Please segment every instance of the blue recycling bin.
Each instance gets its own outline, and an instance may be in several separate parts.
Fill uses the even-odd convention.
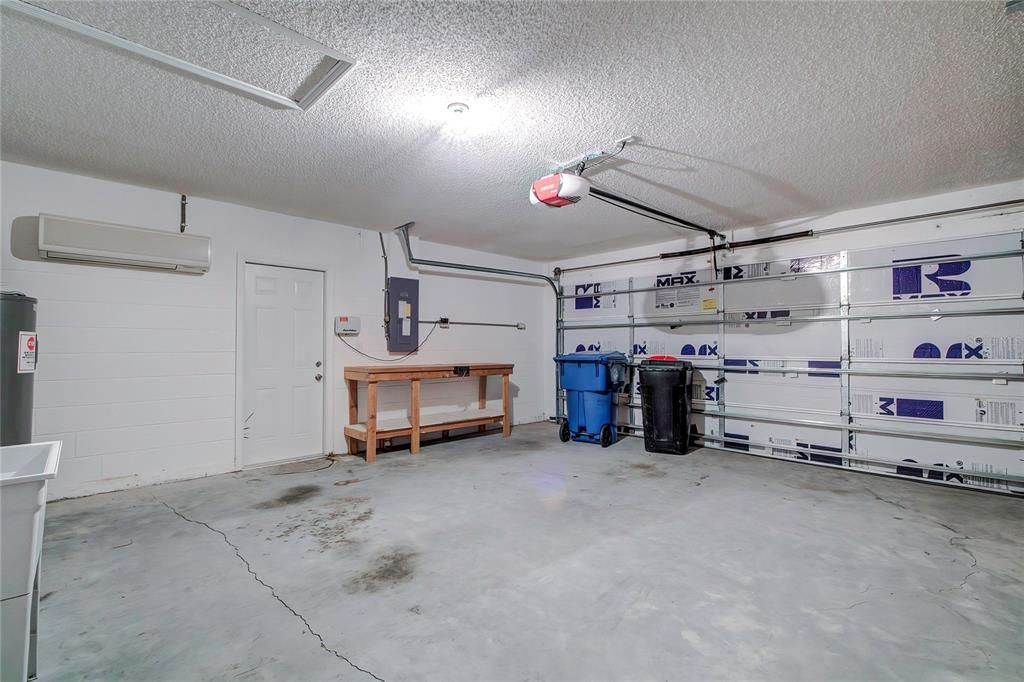
[[[617,421],[616,392],[625,382],[627,358],[622,352],[589,351],[560,355],[554,358],[559,367],[560,387],[566,391],[567,420],[560,425],[560,438],[564,442],[570,439],[580,442],[597,443],[607,447],[617,441],[616,425]]]

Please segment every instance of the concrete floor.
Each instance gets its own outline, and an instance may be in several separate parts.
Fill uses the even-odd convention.
[[[666,680],[670,679],[871,680],[1021,679],[1024,675],[1024,512],[1023,501],[711,450],[680,457],[647,454],[635,438],[609,448],[559,443],[553,426],[540,424],[516,428],[510,442],[494,435],[427,447],[420,456],[386,452],[374,466],[346,457],[331,466],[310,462],[60,502],[49,505],[44,554],[40,679],[217,680]]]

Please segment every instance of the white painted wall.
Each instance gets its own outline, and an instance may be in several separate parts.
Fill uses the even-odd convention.
[[[0,167],[3,243],[0,278],[5,289],[18,289],[38,298],[40,353],[35,392],[35,438],[64,440],[61,472],[50,493],[54,497],[73,496],[224,472],[237,469],[236,442],[240,427],[236,406],[236,327],[237,273],[241,259],[326,269],[328,314],[361,315],[363,334],[349,341],[373,355],[387,357],[382,330],[383,264],[376,232],[278,214],[196,197],[189,198],[189,230],[213,238],[213,264],[209,274],[199,277],[33,260],[36,216],[41,212],[175,231],[178,223],[178,195],[6,162]],[[472,327],[439,328],[421,351],[406,363],[513,361],[514,418],[517,424],[543,419],[550,362],[537,354],[549,329],[543,315],[544,301],[551,298],[547,285],[464,274],[425,271],[411,274],[420,278],[421,319],[449,316],[452,320],[525,322],[528,330]],[[346,365],[373,364],[345,347],[334,335],[328,319],[326,366],[328,421],[325,437],[327,451],[345,452],[343,428],[347,420],[347,394],[341,371]],[[415,241],[416,256],[538,271],[537,263]],[[446,382],[424,387],[424,410],[475,406],[476,382]],[[397,385],[381,393],[382,408],[386,414],[405,411],[407,388]],[[387,235],[392,275],[411,275],[396,238]],[[489,398],[500,402],[500,392],[495,384]]]
[[[1019,208],[880,227],[719,254],[718,267],[847,252],[853,264],[887,262],[899,258],[933,255],[932,247],[943,253],[965,254],[1020,249],[1024,212]],[[805,229],[821,229],[1022,198],[1024,180],[790,222],[786,224],[738,230],[727,235],[733,241]],[[785,411],[788,418],[839,420],[838,379],[827,390],[804,377],[786,384],[766,375],[756,378],[734,375],[725,386],[725,400],[743,403],[742,410]],[[838,359],[840,344],[839,322],[781,326],[753,324],[734,335],[736,342],[724,349],[725,356],[768,358],[785,355]],[[906,344],[956,326],[965,334],[1018,339],[1018,359],[1000,365],[994,361],[966,363],[954,370],[1020,372],[1019,343],[1024,334],[1024,315],[959,318],[963,323],[949,320],[878,321],[872,326],[851,327],[851,337],[873,334]],[[1017,406],[1018,418],[1024,403],[1024,384],[1015,381],[1004,387],[985,381],[852,378],[851,393],[870,392],[880,384],[916,395],[946,397],[947,421],[959,408],[964,421],[974,421],[974,396],[991,396]],[[921,464],[965,460],[964,467],[987,467],[1016,475],[1023,473],[1013,450],[922,444],[906,438],[860,437],[857,446],[860,453],[892,461],[913,455]],[[1022,260],[1017,259],[973,262],[970,272],[975,298],[956,301],[933,299],[914,305],[936,305],[1020,307]],[[749,300],[750,310],[782,309],[795,302],[817,303],[838,295],[838,279],[834,276],[783,283],[748,284],[726,289],[728,301]],[[563,285],[571,293],[576,283],[621,281],[631,277],[638,278],[634,286],[652,286],[655,274],[711,268],[708,256],[693,257],[580,271],[563,275]],[[665,243],[553,263],[548,268],[577,266],[635,258],[708,245],[706,237],[669,240]],[[1000,430],[956,427],[949,422],[891,420],[884,427],[923,430],[942,429],[949,433],[1016,439],[1024,443],[1024,428],[1010,426]],[[853,301],[870,290],[870,301],[890,299],[891,270],[850,276]],[[653,352],[680,353],[678,339],[687,334],[685,327],[673,334],[663,327],[653,331],[637,330],[638,340],[645,335],[666,347]],[[626,330],[576,332],[582,339],[588,334],[606,350],[627,350]],[[757,425],[753,440],[783,442],[794,429],[761,424]],[[626,310],[589,311],[572,321],[588,316],[596,321],[623,322]],[[543,337],[548,353],[554,353],[554,304],[547,305],[548,332]],[[548,373],[548,413],[554,412],[554,376]],[[714,322],[692,333],[719,336]],[[983,295],[1003,295],[1007,300],[985,302]],[[950,370],[949,360],[932,371]],[[852,369],[882,369],[865,363]],[[930,371],[919,364],[909,371]],[[890,306],[879,314],[900,312]],[[779,349],[799,348],[788,354]],[[869,425],[882,426],[868,417]],[[833,308],[821,314],[838,314]]]

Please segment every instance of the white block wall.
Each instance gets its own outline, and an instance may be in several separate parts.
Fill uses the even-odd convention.
[[[194,197],[189,198],[189,231],[213,237],[212,271],[201,277],[39,261],[35,252],[35,218],[40,212],[176,231],[180,198],[175,194],[5,162],[0,169],[3,245],[0,272],[3,288],[20,290],[39,299],[38,324],[40,351],[35,393],[35,438],[64,440],[61,472],[50,493],[56,498],[231,471],[240,466],[235,447],[240,426],[236,412],[236,300],[240,257],[275,264],[324,268],[333,312],[362,316],[363,334],[349,341],[372,355],[387,357],[381,328],[383,267],[377,233]],[[421,318],[527,323],[526,332],[502,328],[458,327],[437,331],[419,354],[406,363],[513,361],[514,421],[522,423],[543,419],[551,360],[538,354],[548,329],[542,312],[552,296],[547,285],[450,272],[410,271],[396,238],[387,235],[392,275],[420,278]],[[330,335],[326,360],[327,404],[333,417],[325,427],[326,451],[345,452],[343,428],[347,420],[347,391],[341,374],[345,365],[371,364]],[[414,240],[416,256],[539,272],[539,264]],[[476,406],[476,381],[424,386],[424,410]],[[384,415],[405,413],[408,388],[394,385],[381,393]],[[496,381],[489,399],[501,402]]]
[[[695,379],[705,387],[696,398],[694,407],[715,411],[720,397],[727,411],[763,417],[845,423],[844,411],[851,411],[856,425],[895,430],[940,433],[975,439],[989,438],[1021,443],[1018,449],[862,434],[843,444],[840,430],[735,418],[725,419],[724,431],[718,417],[694,415],[701,434],[773,444],[748,450],[774,456],[797,458],[792,446],[821,451],[811,458],[826,462],[842,457],[834,451],[901,464],[880,469],[920,476],[909,462],[950,469],[923,477],[979,487],[1024,492],[1024,484],[1010,486],[971,476],[970,472],[1024,475],[1024,382],[948,379],[849,377],[849,406],[842,405],[841,380],[826,369],[819,372],[729,374],[716,394],[717,370],[698,371]],[[950,276],[964,291],[938,292],[936,265],[925,265],[918,274],[923,298],[897,291],[893,267],[849,274],[850,315],[891,315],[899,313],[1022,307],[1024,264],[1021,257],[971,261],[971,255],[1020,250],[1024,233],[1024,212],[1019,208],[893,225],[718,254],[719,269],[743,267],[745,280],[767,267],[772,274],[839,266],[843,257],[849,265],[887,264],[906,259],[955,255],[964,257],[965,272]],[[615,328],[566,331],[565,352],[594,347],[631,353],[639,360],[652,354],[689,355],[695,363],[755,363],[761,367],[806,368],[815,362],[837,366],[844,352],[840,322],[718,324],[717,312],[724,309],[726,317],[777,313],[795,316],[839,315],[840,276],[829,276],[636,294],[632,302],[638,322],[706,315],[707,325],[639,327],[631,348],[628,329]],[[850,366],[851,370],[1022,374],[1024,367],[1024,314],[849,322]],[[712,277],[710,257],[704,255],[566,273],[561,280],[568,294],[602,289],[599,307],[566,301],[566,324],[615,324],[628,320],[629,295],[610,293],[617,289],[649,287],[670,274],[704,283]],[[728,237],[741,240],[806,229],[820,229],[1024,198],[1024,180],[762,228],[739,230]],[[703,236],[550,264],[571,267],[707,246]],[[931,345],[941,347],[939,359],[931,361],[918,355]],[[549,410],[553,412],[554,380],[550,377]],[[670,310],[665,296],[680,294]]]

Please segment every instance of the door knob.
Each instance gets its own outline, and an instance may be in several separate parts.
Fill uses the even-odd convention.
[[[315,375],[315,379],[318,383],[319,382],[322,380],[323,376],[322,374],[317,374]]]
[[[318,368],[322,366],[322,362],[318,360],[315,364],[316,365],[314,366]]]

